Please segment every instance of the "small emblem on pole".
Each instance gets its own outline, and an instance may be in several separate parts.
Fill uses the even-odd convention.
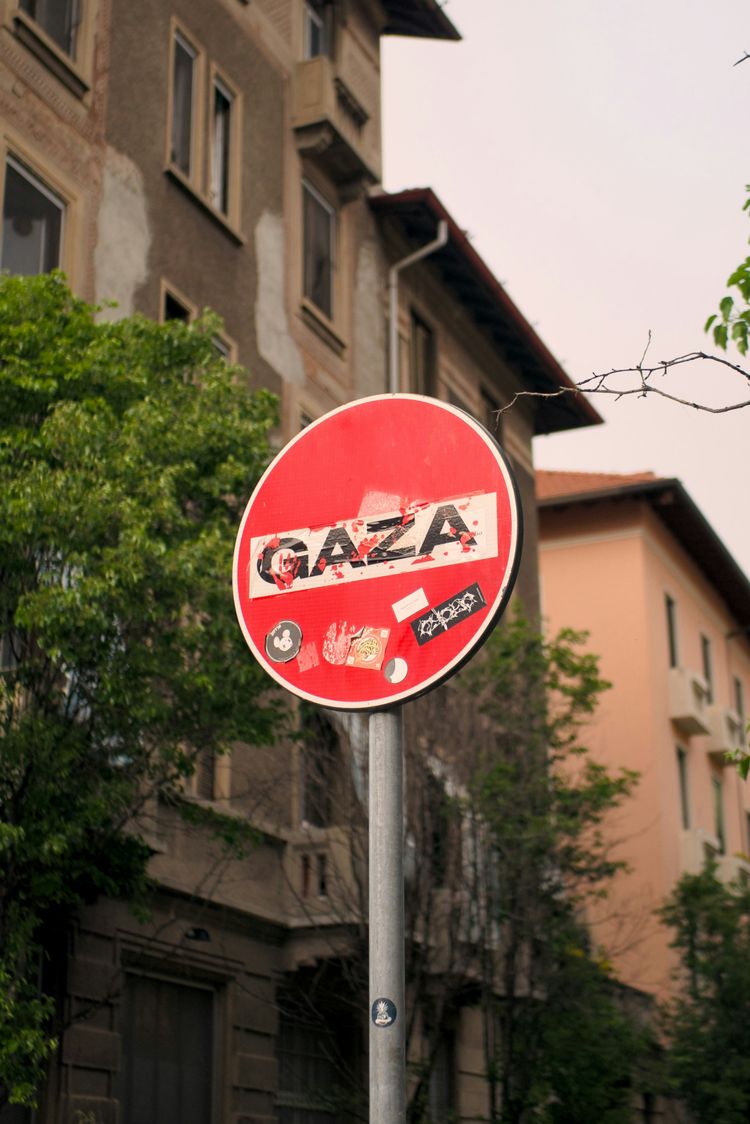
[[[380,998],[375,1000],[372,1006],[372,1020],[375,1026],[386,1028],[395,1022],[397,1015],[396,1005],[389,999],[385,998]]]

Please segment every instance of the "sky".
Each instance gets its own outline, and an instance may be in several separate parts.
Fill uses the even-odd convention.
[[[656,362],[712,346],[702,327],[726,291],[727,275],[749,252],[750,218],[742,212],[745,184],[750,182],[746,127],[750,90],[750,61],[734,65],[750,48],[750,11],[746,0],[448,0],[444,9],[464,38],[460,43],[388,38],[383,47],[384,185],[388,191],[430,185],[572,379],[637,364],[644,352]],[[748,507],[750,408],[714,415],[654,398],[593,398],[606,425],[535,439],[535,461],[542,468],[621,472],[650,471],[680,480],[746,573],[750,576],[750,513]],[[750,399],[750,384],[733,372],[705,363],[676,371],[658,384],[675,394],[716,406]]]

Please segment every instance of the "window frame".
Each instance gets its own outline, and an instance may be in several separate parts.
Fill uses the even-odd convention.
[[[668,664],[669,668],[675,668],[679,667],[679,651],[677,621],[677,605],[675,600],[669,593],[665,593],[665,608],[667,631],[668,655]]]
[[[711,705],[714,701],[714,688],[713,667],[712,650],[710,638],[705,634],[701,632],[700,636],[701,658],[702,674],[707,687],[707,702]]]
[[[5,224],[5,203],[9,168],[35,191],[59,210],[59,227],[57,235],[57,250],[54,263],[47,268],[40,268],[29,274],[21,274],[25,276],[37,276],[58,268],[62,268],[67,206],[65,198],[61,196],[25,162],[8,149],[3,160],[2,191],[3,206],[2,211],[3,229]],[[4,269],[9,268],[2,262],[5,251],[5,240],[3,234],[0,234],[0,266]]]
[[[435,330],[413,307],[410,311],[409,372],[409,391],[428,397],[437,398],[438,383],[437,372],[437,343]],[[426,341],[425,346],[421,349],[417,343],[421,337]],[[424,357],[425,362],[423,367],[417,364],[420,356]]]
[[[184,975],[165,972],[156,967],[124,964],[123,1001],[120,1005],[119,1030],[122,1044],[120,1065],[117,1080],[116,1094],[119,1104],[119,1118],[124,1121],[126,1064],[124,1012],[127,1006],[125,1000],[128,979],[148,980],[174,987],[191,989],[209,993],[211,997],[211,1057],[209,1067],[202,1059],[202,1068],[209,1068],[209,1119],[205,1124],[216,1124],[222,1117],[223,1085],[223,1072],[225,1065],[225,1036],[224,1029],[227,1007],[227,981],[204,974],[198,969]]]
[[[242,121],[243,94],[238,85],[232,81],[224,70],[212,60],[198,38],[188,31],[182,22],[173,17],[170,23],[169,61],[165,147],[165,172],[190,194],[208,213],[224,227],[239,244],[245,243],[240,230],[241,215]],[[193,55],[191,102],[189,171],[185,170],[175,157],[174,137],[176,124],[176,62],[178,45]],[[230,111],[226,142],[227,167],[226,174],[226,207],[215,200],[214,173],[214,146],[216,137],[215,96],[217,89],[230,101]]]
[[[72,52],[66,51],[45,28],[43,21],[21,7],[22,0],[13,0],[10,4],[5,4],[6,22],[16,38],[72,93],[80,100],[86,100],[90,94],[92,82],[96,23],[98,0],[73,0],[78,4],[79,12]]]
[[[713,820],[714,834],[718,843],[719,854],[726,854],[726,822],[724,804],[723,777],[713,770],[711,776],[711,782],[713,813]]]
[[[196,318],[198,314],[198,309],[196,304],[185,296],[183,292],[163,277],[160,281],[159,322],[163,324],[173,321],[177,321],[190,325]],[[185,319],[178,317],[166,317],[166,303],[169,298],[186,310],[187,315]]]
[[[688,751],[682,745],[676,745],[676,752],[678,775],[678,791],[680,802],[681,825],[683,830],[689,830],[691,826],[689,759]]]
[[[79,197],[74,188],[57,168],[51,167],[45,155],[29,145],[11,129],[0,132],[0,195],[4,208],[6,168],[8,160],[12,159],[61,200],[64,206],[64,211],[60,237],[59,268],[66,274],[73,289],[82,270],[84,247],[80,229],[81,221]],[[2,234],[0,229],[0,254],[1,250]]]
[[[339,313],[338,286],[339,208],[333,204],[308,176],[303,176],[301,181],[302,223],[302,298],[306,306],[329,326],[333,326]],[[308,290],[308,252],[314,248],[309,244],[307,214],[306,195],[327,213],[329,219],[328,236],[328,293],[330,309],[326,310]],[[314,289],[314,283],[309,286]]]

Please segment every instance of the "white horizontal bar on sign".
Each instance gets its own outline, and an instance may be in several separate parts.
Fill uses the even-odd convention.
[[[496,492],[414,505],[405,509],[343,520],[323,527],[291,529],[252,538],[248,583],[250,599],[291,591],[310,590],[338,583],[380,578],[407,572],[416,567],[420,571],[498,556],[497,500]]]

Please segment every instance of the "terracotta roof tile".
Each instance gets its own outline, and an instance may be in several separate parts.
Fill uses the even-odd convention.
[[[624,474],[568,471],[536,470],[536,494],[538,500],[552,499],[567,496],[581,495],[609,490],[615,490],[645,483],[655,482],[662,478],[651,472]]]

